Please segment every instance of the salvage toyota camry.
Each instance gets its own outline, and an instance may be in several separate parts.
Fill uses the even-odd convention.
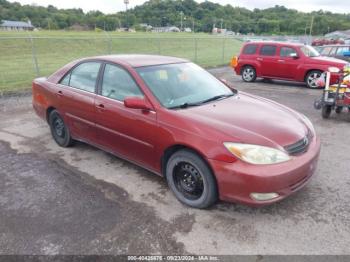
[[[88,58],[72,62],[47,78],[38,78],[33,81],[33,106],[37,114],[48,122],[53,138],[59,146],[68,147],[76,140],[85,142],[107,151],[165,177],[176,198],[183,203],[196,208],[207,208],[219,200],[242,203],[254,206],[261,206],[281,200],[304,186],[315,171],[321,145],[312,124],[305,116],[270,100],[237,91],[227,83],[219,80],[200,67],[186,60],[171,57],[143,55],[116,55]]]

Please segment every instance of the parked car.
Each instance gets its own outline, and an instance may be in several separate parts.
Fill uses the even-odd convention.
[[[336,67],[340,69],[347,63],[342,60],[321,56],[313,47],[303,44],[279,42],[252,42],[244,44],[244,45],[235,63],[230,63],[234,65],[234,69],[237,75],[242,75],[242,79],[247,82],[251,82],[255,81],[257,77],[261,77],[269,79],[277,79],[302,82],[306,83],[307,87],[312,88],[318,88],[316,81],[324,71],[327,71],[329,67]]]
[[[318,47],[318,51],[322,56],[326,56],[333,57],[346,61],[350,62],[350,57],[344,55],[345,53],[350,51],[350,44],[346,44],[348,45],[327,45]]]
[[[321,46],[326,45],[339,44],[343,44],[345,43],[344,40],[340,39],[326,39],[322,38],[324,39],[316,39],[312,41],[312,46]]]
[[[316,167],[320,149],[320,142],[311,123],[305,116],[277,103],[242,92],[238,92],[225,81],[220,81],[200,67],[186,60],[170,57],[143,55],[121,55],[88,58],[73,62],[62,68],[48,78],[38,78],[33,81],[33,105],[35,112],[49,124],[53,138],[59,146],[66,147],[71,146],[75,140],[83,141],[137,164],[165,178],[178,200],[192,207],[205,208],[215,203],[217,199],[243,203],[255,206],[267,205],[280,200],[300,189],[308,182]]]

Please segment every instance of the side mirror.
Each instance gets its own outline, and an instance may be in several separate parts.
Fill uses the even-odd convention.
[[[291,53],[289,56],[294,59],[298,59],[299,57],[297,53]]]
[[[145,110],[147,111],[152,110],[152,106],[150,105],[148,101],[143,98],[137,97],[126,97],[124,100],[124,106],[128,108],[135,109]]]

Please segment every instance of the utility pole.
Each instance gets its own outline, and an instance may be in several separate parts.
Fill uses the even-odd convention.
[[[310,38],[311,38],[313,26],[314,20],[314,16],[312,16],[310,27],[310,34],[309,32]]]
[[[222,34],[223,26],[223,18],[221,18],[221,32]]]
[[[128,19],[128,8],[129,0],[124,0],[124,3],[126,7],[126,27],[129,28]]]

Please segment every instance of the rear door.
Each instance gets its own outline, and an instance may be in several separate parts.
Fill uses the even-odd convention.
[[[95,142],[96,138],[95,119],[95,110],[94,103],[96,95],[97,81],[99,74],[101,63],[97,61],[91,61],[87,62],[83,62],[72,69],[61,81],[58,86],[58,92],[57,94],[60,98],[61,111],[63,111],[64,118],[68,125],[71,133],[74,138],[84,140],[90,142]]]
[[[137,109],[126,108],[123,102],[126,97],[140,97],[144,98],[145,96],[133,78],[126,69],[114,64],[105,64],[100,83],[99,94],[96,98],[95,104],[96,110],[96,124],[98,140],[99,144],[117,154],[119,154],[128,159],[147,166],[151,168],[155,165],[155,139],[157,139],[157,132],[158,128],[157,123],[156,112]]]
[[[277,49],[277,45],[271,44],[262,44],[260,48],[258,57],[257,58],[261,65],[261,72],[262,76],[271,77],[279,77],[277,67],[278,69],[278,62]]]

